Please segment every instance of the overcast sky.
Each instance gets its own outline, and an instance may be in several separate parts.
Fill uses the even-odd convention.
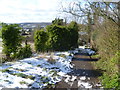
[[[61,1],[63,4],[63,2],[67,4],[68,1],[68,3],[76,0],[0,0],[0,22],[9,23],[14,23],[29,22],[50,22],[55,19],[55,18],[60,16],[60,12],[59,11],[61,5]]]

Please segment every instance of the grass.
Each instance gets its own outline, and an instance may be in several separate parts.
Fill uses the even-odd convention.
[[[61,54],[58,56],[65,58],[67,56],[65,54]]]
[[[119,64],[118,60],[120,60],[120,52],[116,53],[117,54],[113,57],[108,59],[109,58],[106,59],[102,58],[97,62],[94,63],[94,66],[98,69],[100,69],[105,70],[105,71],[101,77],[99,77],[105,89],[106,88],[115,88],[115,90],[120,90],[120,81],[119,77],[120,79],[119,68],[118,64]],[[93,57],[97,57],[100,55],[97,55]]]
[[[35,77],[31,75],[27,75],[22,73],[17,73],[13,75],[17,75],[18,77],[27,78],[28,80],[28,78],[32,80],[36,79],[35,78]]]
[[[100,58],[100,55],[98,54],[90,56],[93,58]]]
[[[17,73],[13,75],[17,75],[18,77],[27,78],[28,75],[26,75],[22,73]]]
[[[23,81],[18,82],[21,84],[27,84],[27,82]]]
[[[12,68],[10,67],[2,70],[0,71],[4,72],[8,72],[9,73],[13,71],[8,70]]]
[[[34,76],[30,75],[29,75],[26,77],[32,80],[36,79],[35,78]]]
[[[40,67],[42,65],[37,65],[37,67]]]
[[[9,69],[5,69],[3,70],[1,71],[3,72],[10,72]]]
[[[57,61],[51,57],[48,59],[49,64],[50,63],[53,64]]]

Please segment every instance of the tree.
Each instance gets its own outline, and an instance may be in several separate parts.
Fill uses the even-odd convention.
[[[42,51],[42,52],[46,50],[47,46],[46,43],[48,39],[48,35],[47,34],[44,30],[45,29],[40,29],[42,30],[38,30],[36,31],[34,36],[35,46],[36,51],[39,51],[37,52],[41,51]]]
[[[59,25],[64,25],[63,19],[55,18],[56,19],[52,21],[52,24],[56,25],[54,24]]]
[[[18,26],[20,25],[14,24],[8,24],[10,25],[6,24],[2,24],[2,32],[3,46],[3,52],[5,53],[7,58],[9,59],[13,56],[11,55],[15,55],[21,45],[22,37],[20,34],[20,29],[22,29]]]
[[[98,23],[102,23],[103,19],[107,19],[106,18],[116,23],[116,26],[117,24],[120,28],[120,2],[84,2],[85,4],[82,3],[78,1],[78,2],[73,3],[75,4],[71,4],[67,7],[69,8],[64,8],[63,6],[62,10],[63,9],[62,11],[72,15],[75,16],[76,16],[82,20],[80,21],[84,21],[82,22],[88,24],[89,32],[88,30],[89,36],[89,41],[91,44],[91,45],[95,44],[93,43],[94,41],[92,39],[92,30],[93,30],[95,29],[91,26],[94,26],[92,25],[93,23],[95,27],[96,26],[100,24]],[[82,6],[83,4],[84,6],[84,7]],[[120,31],[117,32],[120,33]],[[101,22],[100,20],[101,18]]]
[[[67,50],[69,49],[68,44],[69,44],[68,40],[69,42],[68,37],[69,33],[66,27],[67,26],[53,25],[49,25],[48,27],[47,25],[47,29],[46,27],[49,37],[49,38],[47,42],[47,43],[49,47],[49,49],[54,50],[60,51]]]
[[[76,22],[73,21],[68,25],[69,37],[68,36],[69,40],[70,48],[72,48],[73,49],[78,47],[78,26]]]

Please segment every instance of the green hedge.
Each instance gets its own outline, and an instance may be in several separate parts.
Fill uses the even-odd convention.
[[[65,26],[61,25],[54,24],[50,25],[48,25],[44,31],[43,29],[41,30],[36,31],[34,36],[35,46],[36,51],[47,51],[45,50],[49,51],[47,50],[51,51],[49,50],[56,51],[63,51],[73,49],[77,47],[78,45],[78,27],[76,22],[71,22],[70,24]]]
[[[120,80],[119,68],[120,62],[119,64],[120,60],[120,51],[118,50],[119,46],[119,37],[118,39],[119,35],[118,30],[119,30],[118,26],[113,22],[109,20],[107,20],[100,26],[102,27],[97,28],[98,30],[96,31],[98,31],[96,35],[97,35],[95,39],[96,40],[94,40],[97,45],[99,56],[102,58],[96,63],[95,64],[96,67],[106,71],[104,72],[103,76],[99,79],[101,79],[102,83],[105,88],[116,88],[116,89],[120,88],[120,84],[118,80]]]

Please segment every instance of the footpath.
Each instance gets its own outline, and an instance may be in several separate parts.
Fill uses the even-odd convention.
[[[91,63],[91,62],[95,62],[99,59],[92,58],[88,55],[86,55],[82,53],[79,53],[75,54],[73,58],[71,63],[74,65],[73,70],[69,73],[67,74],[69,75],[64,76],[64,77],[61,82],[58,82],[55,87],[56,88],[101,88],[101,84],[98,78],[98,77],[102,75],[102,72],[99,70],[95,70],[92,64]]]

